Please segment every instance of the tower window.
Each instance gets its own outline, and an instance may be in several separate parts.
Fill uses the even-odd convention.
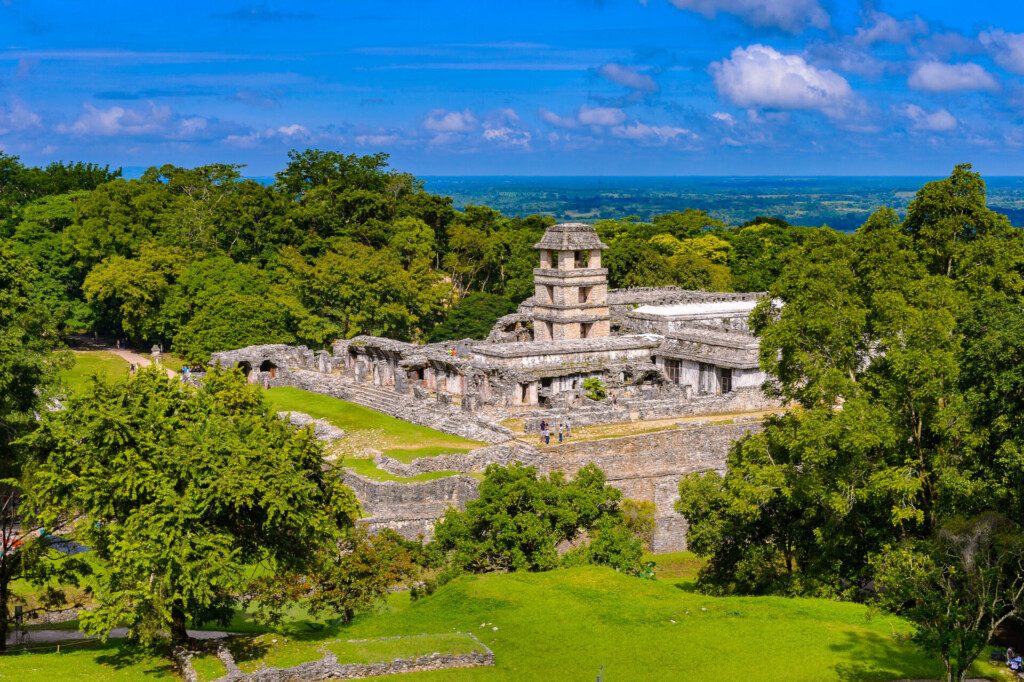
[[[578,303],[583,304],[588,303],[592,291],[592,287],[580,287],[579,292]]]
[[[580,332],[580,338],[589,338],[591,334],[593,323],[581,323]]]
[[[581,269],[589,267],[589,251],[575,251],[575,268]]]
[[[552,304],[555,302],[554,293],[554,287],[551,285],[545,285],[547,294],[548,302]]]

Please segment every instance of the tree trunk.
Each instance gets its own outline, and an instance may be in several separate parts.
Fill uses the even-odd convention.
[[[7,638],[9,630],[9,611],[8,607],[9,593],[9,577],[5,574],[0,574],[0,653],[7,651]]]
[[[180,604],[176,604],[172,607],[171,614],[172,620],[170,634],[172,648],[185,644],[188,640],[188,636],[186,626],[186,615],[183,608]]]

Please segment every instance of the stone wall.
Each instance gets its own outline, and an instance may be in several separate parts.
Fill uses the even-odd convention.
[[[443,516],[449,507],[464,508],[466,502],[478,496],[478,481],[464,476],[454,476],[415,483],[401,483],[390,481],[377,481],[346,471],[344,480],[354,491],[366,516],[360,521],[372,531],[389,528],[408,538],[415,538],[422,535],[426,539],[432,537],[434,522]]]
[[[778,408],[780,403],[765,396],[759,387],[738,389],[726,394],[687,396],[682,390],[673,394],[666,391],[659,395],[656,388],[646,389],[652,394],[618,401],[613,405],[609,399],[598,404],[591,401],[582,406],[537,410],[523,415],[524,432],[533,435],[539,433],[539,425],[542,420],[555,425],[570,416],[574,427],[625,422],[632,420],[668,419],[678,417],[705,416],[712,420],[715,414],[737,414]]]
[[[630,498],[653,501],[657,509],[657,526],[653,549],[660,552],[685,549],[686,521],[674,511],[680,478],[689,473],[707,471],[724,472],[730,447],[737,439],[761,429],[760,420],[748,419],[717,423],[693,423],[660,432],[589,441],[571,441],[541,449],[519,442],[480,449],[469,454],[417,459],[407,464],[383,456],[376,459],[381,468],[396,475],[409,476],[427,472],[450,470],[464,472],[482,471],[488,464],[518,461],[534,466],[544,475],[557,470],[572,475],[591,461],[603,470],[611,483]],[[434,523],[451,505],[463,509],[466,502],[478,495],[479,481],[462,475],[418,483],[379,482],[347,472],[345,481],[353,487],[368,517],[362,520],[372,530],[391,528],[406,537],[431,537]]]
[[[611,484],[618,488],[629,498],[654,501],[657,508],[657,528],[652,550],[660,552],[686,549],[685,520],[673,511],[678,497],[678,483],[685,474],[712,470],[724,474],[729,448],[737,439],[761,429],[760,420],[748,420],[726,423],[689,425],[666,431],[593,441],[572,441],[543,450],[544,459],[541,468],[546,473],[555,470],[573,474],[591,461],[604,471]]]

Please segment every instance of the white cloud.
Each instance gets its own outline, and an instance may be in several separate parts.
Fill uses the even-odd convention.
[[[849,83],[840,75],[830,70],[816,68],[797,55],[787,55],[765,45],[756,44],[734,49],[729,58],[711,64],[710,68],[717,91],[737,106],[788,109],[813,109],[822,111],[831,116],[842,116],[843,108],[850,105],[854,99]]]
[[[41,127],[41,118],[17,97],[13,97],[7,106],[0,104],[0,136],[15,131],[24,131]]]
[[[400,138],[397,134],[379,133],[377,134],[366,134],[358,135],[354,138],[357,145],[365,147],[380,147],[393,145],[398,142]]]
[[[523,129],[520,124],[520,119],[516,111],[510,108],[504,108],[488,114],[484,122],[483,140],[500,146],[514,148],[529,149],[532,135],[529,131]]]
[[[616,126],[611,129],[612,136],[642,143],[656,145],[663,145],[678,139],[697,139],[696,135],[685,128],[670,126],[654,126],[638,122],[623,126]]]
[[[919,17],[902,21],[882,12],[871,10],[864,15],[865,25],[857,28],[853,39],[855,43],[866,46],[881,43],[903,44],[911,40],[915,35],[927,33],[928,27],[925,21]]]
[[[613,63],[609,63],[601,67],[599,72],[602,77],[614,83],[639,92],[652,93],[659,89],[658,85],[651,76],[640,72],[633,68]]]
[[[552,111],[543,108],[539,110],[539,114],[544,121],[556,127],[563,128],[572,128],[577,126],[578,122],[574,117],[563,117]]]
[[[187,142],[210,141],[246,136],[247,128],[239,124],[214,118],[177,114],[168,106],[150,101],[136,108],[117,106],[102,109],[88,102],[84,103],[82,113],[72,123],[56,125],[55,132],[80,137],[141,138]]]
[[[711,116],[712,119],[725,124],[730,127],[735,126],[736,122],[735,118],[730,114],[726,112],[714,112]]]
[[[712,19],[720,12],[736,15],[746,22],[755,26],[773,26],[797,34],[809,25],[821,29],[827,28],[830,22],[829,15],[816,0],[671,0],[673,5],[680,9],[698,12],[707,18]]]
[[[908,81],[911,88],[931,92],[975,91],[984,90],[992,91],[998,89],[998,83],[982,66],[969,62],[957,64],[953,64],[932,61],[922,63],[916,66]]]
[[[467,109],[460,112],[437,109],[430,112],[422,125],[428,130],[439,134],[466,133],[476,128],[478,122],[476,117],[471,110]]]
[[[978,37],[979,41],[992,56],[996,63],[1015,74],[1024,74],[1024,33],[1009,33],[1000,29],[995,29],[988,31],[981,32]]]
[[[941,132],[954,130],[958,124],[957,119],[945,109],[939,109],[930,113],[919,106],[912,104],[906,104],[896,108],[897,112],[909,120],[912,129],[931,132]]]
[[[292,124],[284,126],[270,127],[259,131],[255,131],[245,134],[238,134],[230,135],[225,138],[226,143],[245,148],[250,148],[268,141],[274,141],[286,143],[311,140],[313,136],[309,129],[299,124]]]
[[[603,127],[618,125],[625,121],[627,115],[621,109],[608,107],[593,107],[586,105],[582,105],[578,113],[577,119],[580,124],[594,126],[605,126]]]

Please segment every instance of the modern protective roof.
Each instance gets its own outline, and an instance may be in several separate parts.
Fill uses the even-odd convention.
[[[717,315],[750,313],[759,301],[753,300],[744,300],[740,301],[722,301],[702,303],[688,303],[672,305],[641,305],[632,312],[637,314],[661,317],[682,317],[706,315]]]
[[[548,228],[541,240],[533,247],[537,249],[548,249],[565,251],[570,250],[581,250],[604,249],[608,248],[599,238],[593,226],[585,223],[560,223]]]

